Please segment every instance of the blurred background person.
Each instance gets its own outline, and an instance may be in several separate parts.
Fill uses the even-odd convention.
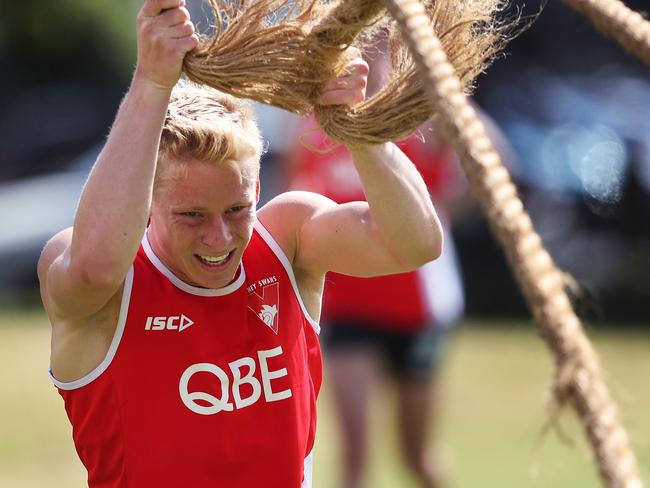
[[[421,487],[442,487],[443,475],[439,458],[430,438],[441,397],[437,379],[438,368],[448,331],[462,316],[464,305],[462,281],[449,222],[448,207],[466,191],[466,183],[452,149],[436,138],[430,124],[425,124],[419,132],[398,144],[414,163],[422,175],[436,204],[445,232],[444,254],[436,261],[412,272],[380,277],[357,278],[329,272],[326,279],[321,321],[326,355],[327,379],[331,387],[341,428],[343,478],[341,486],[351,488],[363,486],[370,437],[369,420],[373,406],[373,393],[382,378],[389,377],[397,392],[397,419],[400,448],[407,466]],[[318,130],[314,119],[301,119],[295,129],[303,140],[284,156],[289,189],[318,192],[340,203],[365,199],[349,153],[342,145],[331,150],[335,143]],[[389,73],[388,60],[381,47],[367,59],[371,66],[368,88],[370,97],[383,86]]]

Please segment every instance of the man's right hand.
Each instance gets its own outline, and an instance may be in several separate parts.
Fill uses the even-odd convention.
[[[184,56],[198,45],[199,40],[195,30],[188,11],[185,7],[185,0],[146,0],[143,5],[137,17],[138,51],[138,62],[135,77],[151,83],[158,88],[171,91],[181,75],[182,63]]]

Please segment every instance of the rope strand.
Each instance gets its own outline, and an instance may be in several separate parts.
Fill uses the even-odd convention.
[[[650,66],[650,23],[639,14],[628,7],[621,0],[564,0],[564,2],[586,17],[604,34],[618,41],[627,51],[636,56]]]
[[[642,488],[634,454],[630,447],[627,435],[620,422],[617,409],[602,380],[596,355],[582,328],[564,288],[563,274],[555,265],[534,229],[508,173],[475,113],[462,92],[461,85],[439,42],[426,20],[426,13],[418,0],[386,0],[389,12],[395,17],[404,32],[440,116],[439,121],[455,146],[472,187],[489,219],[491,227],[504,249],[531,309],[555,358],[557,375],[554,390],[554,400],[557,406],[569,401],[578,412],[595,455],[603,483],[610,488]]]

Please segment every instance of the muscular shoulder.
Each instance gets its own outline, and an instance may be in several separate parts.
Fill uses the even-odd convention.
[[[70,244],[72,237],[72,226],[59,232],[46,243],[41,253],[38,263],[38,272],[39,280],[43,283],[44,279],[51,264],[64,253]]]
[[[89,273],[87,263],[79,258],[75,259],[71,250],[73,238],[73,228],[68,228],[55,235],[45,246],[41,254],[38,265],[38,272],[42,302],[53,324],[63,321],[67,323],[84,324],[87,318],[101,311],[121,288],[123,284],[123,278],[120,282],[106,280],[94,279],[98,274]]]
[[[305,225],[327,209],[336,206],[335,202],[321,195],[308,192],[294,191],[281,194],[270,201],[258,211],[258,218],[279,245],[291,263],[300,295],[311,317],[319,317],[324,279],[324,272],[300,265],[301,243],[304,247],[302,230]]]
[[[60,381],[73,381],[83,376],[96,367],[105,357],[113,337],[121,302],[122,287],[105,302],[85,307],[86,297],[76,288],[69,286],[65,271],[69,257],[69,251],[72,240],[72,227],[60,232],[47,242],[41,254],[38,265],[38,271],[42,300],[52,326],[51,355],[51,367],[54,374]]]
[[[330,199],[320,194],[306,191],[289,191],[276,196],[260,209],[260,214],[265,213],[281,212],[291,210],[297,217],[301,217],[335,205],[337,204]]]
[[[270,233],[293,263],[300,237],[300,230],[305,223],[321,212],[336,205],[334,201],[319,194],[302,191],[290,191],[279,195],[272,199],[259,210],[258,215],[259,220]]]
[[[40,284],[42,299],[47,309],[49,304],[48,295],[48,273],[55,261],[62,258],[69,247],[72,237],[72,226],[61,231],[49,240],[45,245],[40,255],[37,267],[37,271]]]

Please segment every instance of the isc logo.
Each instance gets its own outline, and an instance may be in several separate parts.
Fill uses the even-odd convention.
[[[145,326],[145,330],[177,330],[180,332],[194,324],[194,322],[182,313],[180,316],[166,316],[148,317]]]

